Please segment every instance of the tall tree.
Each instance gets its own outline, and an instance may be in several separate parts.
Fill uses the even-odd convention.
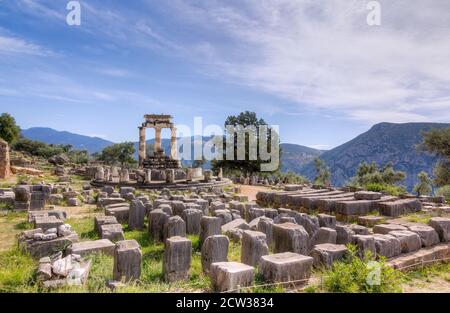
[[[0,137],[10,144],[14,143],[20,136],[21,135],[21,131],[15,120],[11,115],[7,113],[3,113],[0,117]]]
[[[225,122],[225,128],[228,126],[236,127],[241,126],[245,128],[254,126],[256,133],[246,132],[245,135],[245,156],[244,160],[238,160],[238,137],[236,133],[234,136],[234,141],[233,150],[234,160],[226,160],[227,153],[226,140],[224,140],[223,155],[223,160],[215,160],[211,162],[213,170],[216,170],[221,167],[226,171],[238,171],[246,175],[250,175],[254,173],[260,172],[261,164],[268,162],[261,160],[259,152],[259,133],[260,127],[264,125],[268,127],[268,131],[264,140],[266,140],[268,153],[271,153],[271,141],[274,130],[269,128],[266,122],[262,118],[258,118],[255,112],[246,111],[239,114],[240,115],[228,116]],[[254,142],[257,144],[256,151],[256,160],[250,160],[251,152],[250,142]]]
[[[112,165],[119,164],[122,166],[130,166],[136,164],[136,160],[133,157],[135,150],[133,142],[126,142],[124,143],[117,144],[104,148],[98,158],[98,159],[108,164]]]
[[[450,185],[450,126],[449,128],[433,129],[422,133],[423,137],[423,142],[419,146],[420,149],[428,152],[438,156],[439,160],[435,166],[433,173],[435,177],[433,182],[438,186]]]
[[[419,195],[417,196],[425,195],[429,195],[432,191],[432,189],[431,180],[426,172],[423,171],[418,174],[418,177],[419,183],[414,186],[414,190],[413,191]]]
[[[330,186],[331,184],[331,174],[329,169],[326,165],[321,159],[317,157],[317,158],[314,159],[314,164],[316,172],[316,177],[314,181],[315,184],[323,186]]]

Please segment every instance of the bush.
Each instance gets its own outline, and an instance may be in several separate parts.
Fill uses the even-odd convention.
[[[389,185],[377,183],[370,183],[365,186],[368,191],[381,192],[394,196],[399,196],[406,193],[406,190],[404,186]]]
[[[435,193],[436,193],[437,196],[444,196],[448,202],[449,200],[450,202],[450,185],[446,185],[437,189]]]
[[[363,292],[368,293],[401,292],[400,286],[402,273],[386,265],[385,261],[383,258],[374,263],[374,258],[369,251],[362,260],[357,255],[357,248],[353,245],[348,245],[349,251],[345,259],[333,263],[331,270],[325,273],[326,277],[324,283],[325,291],[332,292],[359,293]],[[371,264],[376,264],[379,271],[379,282],[373,283],[369,280],[376,281],[377,277],[372,275],[376,272]]]

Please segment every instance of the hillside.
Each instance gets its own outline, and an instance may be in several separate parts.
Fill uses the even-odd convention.
[[[294,144],[281,144],[281,149],[282,153],[281,155],[282,167],[282,171],[285,172],[289,171],[296,172],[300,172],[303,166],[314,160],[317,157],[326,151],[324,151],[315,149],[300,145]]]
[[[332,183],[337,186],[342,185],[355,174],[357,167],[362,161],[371,162],[373,161],[380,165],[384,165],[389,162],[392,161],[396,170],[406,171],[407,177],[404,183],[410,191],[417,181],[417,174],[423,170],[431,174],[433,166],[436,162],[436,158],[424,152],[417,151],[416,147],[422,140],[421,132],[433,128],[438,128],[449,127],[450,124],[438,123],[406,123],[402,124],[386,123],[381,123],[375,125],[368,131],[358,136],[352,140],[342,145],[323,153],[321,157],[330,168],[332,175]],[[297,172],[311,178],[315,176],[313,163],[309,163]]]
[[[91,154],[102,150],[113,143],[107,140],[97,137],[91,137],[72,133],[65,131],[59,131],[49,128],[37,127],[22,130],[22,135],[25,137],[30,139],[44,142],[48,144],[57,144],[72,145],[74,149],[81,150],[86,150]]]

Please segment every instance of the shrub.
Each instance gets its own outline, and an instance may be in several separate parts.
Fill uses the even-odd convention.
[[[444,196],[448,202],[449,200],[450,202],[450,185],[446,185],[437,189],[435,193],[436,193],[437,196]]]
[[[334,262],[331,269],[325,273],[326,277],[324,283],[325,290],[331,292],[362,293],[360,292],[371,293],[398,292],[402,291],[400,286],[402,274],[398,271],[386,265],[385,260],[382,258],[374,263],[374,256],[369,252],[362,259],[357,256],[357,248],[353,245],[348,245],[349,251],[347,255],[343,260]],[[379,273],[379,282],[375,283],[371,283],[370,278],[376,279],[377,277],[372,274]],[[371,264],[376,264],[379,272],[376,272]]]
[[[377,183],[370,183],[365,186],[368,191],[381,192],[394,196],[398,196],[406,193],[406,190],[404,186],[389,185]]]

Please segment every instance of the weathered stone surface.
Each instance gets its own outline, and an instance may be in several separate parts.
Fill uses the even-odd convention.
[[[173,215],[176,215],[181,217],[183,212],[186,208],[184,203],[183,202],[178,200],[175,200],[171,202],[172,207]]]
[[[397,256],[401,254],[401,247],[400,240],[397,238],[391,235],[379,234],[375,234],[373,235],[375,242],[375,246],[377,254],[383,256],[387,258],[391,258]]]
[[[356,235],[369,235],[369,233],[370,233],[368,228],[360,225],[354,224],[349,225],[350,229],[354,231]]]
[[[261,256],[269,254],[269,249],[266,240],[266,236],[264,233],[255,231],[245,230],[243,233],[241,251],[241,262],[248,265],[253,266],[258,266]]]
[[[217,210],[214,212],[214,216],[219,217],[221,220],[221,224],[224,225],[232,221],[233,220],[232,217],[231,212],[228,210]]]
[[[118,206],[110,207],[108,206],[105,210],[105,215],[110,216],[115,216],[119,223],[124,223],[122,224],[128,223],[129,217],[129,211],[130,207],[128,205],[126,206]]]
[[[310,248],[311,246],[320,244],[329,243],[336,244],[337,240],[337,234],[336,230],[331,228],[325,227],[321,227],[311,239]]]
[[[257,231],[264,233],[266,236],[266,240],[269,247],[273,247],[273,224],[274,224],[273,220],[267,217],[261,217],[258,222],[257,227]]]
[[[141,274],[142,253],[139,244],[134,240],[126,240],[117,242],[115,247],[114,254],[114,263],[113,274],[114,280],[119,281],[123,281],[127,282],[139,279]]]
[[[129,229],[134,230],[139,230],[144,228],[144,221],[145,217],[146,209],[144,205],[141,201],[137,200],[133,200],[131,203],[129,211],[128,225]]]
[[[336,243],[339,244],[345,245],[352,242],[352,238],[355,234],[355,233],[349,226],[345,225],[337,225],[336,228],[337,236]]]
[[[326,268],[330,268],[333,262],[342,258],[346,255],[347,249],[345,245],[326,244],[316,245],[312,251],[310,255],[314,258],[314,266],[318,267],[321,266],[325,266]]]
[[[215,235],[213,236],[207,237],[201,248],[202,264],[203,271],[206,273],[210,273],[210,267],[212,263],[221,262],[228,262],[228,257],[229,240],[227,236],[221,235]]]
[[[52,266],[50,262],[45,262],[47,263],[41,263],[39,264],[37,274],[38,280],[43,281],[44,281],[48,280],[52,278]]]
[[[179,216],[175,215],[177,216],[170,217],[166,223],[164,225],[163,233],[163,237],[164,243],[167,238],[169,238],[177,236],[182,237],[186,237],[186,224],[184,220]]]
[[[210,208],[211,211],[214,215],[215,211],[220,210],[225,210],[226,208],[226,207],[225,203],[218,201],[213,201],[215,202],[211,202],[210,207]]]
[[[210,275],[213,288],[218,292],[233,291],[237,290],[238,286],[243,287],[250,286],[254,279],[254,268],[245,264],[240,263],[236,262],[218,262],[216,263],[212,263],[210,268],[211,272]]]
[[[114,252],[115,246],[110,240],[106,239],[100,239],[102,240],[91,241],[87,241],[75,243],[68,247],[67,252],[69,254],[76,254],[81,256],[85,256],[92,253],[102,253],[106,255],[113,256]]]
[[[322,214],[318,214],[319,226],[321,227],[325,227],[335,229],[336,225],[336,217],[332,215]]]
[[[201,218],[200,227],[200,244],[202,245],[207,237],[215,235],[221,235],[221,219],[217,217],[204,216]]]
[[[69,246],[74,243],[78,241],[78,236],[75,234],[69,236],[63,237],[59,237],[53,240],[45,241],[36,241],[32,239],[19,239],[19,245],[33,257],[36,258],[40,258],[53,255],[58,252],[63,251]]]
[[[380,200],[383,194],[379,192],[363,191],[359,191],[355,193],[354,196],[356,200]]]
[[[225,233],[229,230],[234,228],[238,228],[244,230],[249,230],[250,228],[250,227],[245,220],[241,219],[236,219],[226,224],[221,227],[222,232]]]
[[[265,209],[259,208],[253,208],[248,210],[247,220],[250,221],[251,221],[259,217],[265,216]]]
[[[378,207],[381,214],[386,216],[397,217],[400,215],[414,213],[422,210],[422,203],[417,199],[401,199],[396,201],[386,202],[382,202],[378,203]]]
[[[189,278],[189,270],[191,265],[192,255],[192,243],[189,239],[182,237],[171,237],[166,240],[165,245],[163,265],[163,272],[166,282],[173,282],[179,280],[184,280]]]
[[[186,224],[186,233],[189,234],[199,234],[200,232],[200,225],[202,217],[202,211],[195,209],[187,209],[183,211],[182,216],[182,217]]]
[[[279,282],[289,282],[309,279],[311,275],[311,269],[313,265],[313,258],[295,253],[289,252],[282,253],[262,256],[259,265],[259,271],[263,276],[266,281],[278,283]]]
[[[39,216],[35,218],[34,227],[36,228],[40,228],[44,231],[45,231],[52,228],[58,228],[59,226],[64,224],[64,222],[60,220],[53,216],[43,217],[39,217]]]
[[[438,217],[433,217],[435,218],[431,218],[429,222],[429,226],[433,227],[435,229],[439,236],[441,242],[446,242],[450,241],[450,218]]]
[[[126,202],[126,200],[122,198],[102,198],[98,200],[97,205],[100,208],[104,208],[112,204],[125,204]]]
[[[309,236],[303,226],[291,223],[286,223],[282,224],[277,224],[273,225],[273,233],[274,249],[274,253],[289,252],[300,253],[298,254],[306,255],[308,254]]]
[[[358,217],[358,224],[367,227],[373,227],[376,225],[383,223],[385,220],[385,218],[381,216],[362,216]]]
[[[125,239],[123,231],[122,226],[121,224],[107,224],[100,226],[100,230],[101,238],[104,239],[108,239],[112,242],[122,241]]]
[[[108,224],[118,224],[118,223],[117,219],[113,216],[96,216],[94,220],[95,225],[95,229],[100,235],[101,229],[99,228],[103,225]]]
[[[423,248],[416,252],[410,253],[396,258],[390,261],[389,265],[398,270],[405,271],[411,270],[416,268],[420,268],[424,266],[429,264],[433,261],[444,260],[450,258],[450,245],[445,243],[431,247]]]
[[[422,243],[420,237],[416,233],[406,230],[402,230],[398,231],[391,231],[389,234],[399,239],[400,241],[402,253],[407,253],[416,251],[420,249],[422,245]]]
[[[354,242],[356,245],[358,249],[358,256],[362,258],[364,258],[366,254],[370,252],[372,256],[376,256],[376,249],[375,240],[373,236],[371,235],[355,235],[353,238]]]
[[[404,226],[397,224],[381,224],[373,227],[373,231],[374,233],[383,234],[387,234],[391,232],[392,231],[406,230],[408,229]]]
[[[150,236],[154,241],[158,242],[162,242],[164,239],[164,226],[167,222],[170,216],[166,214],[166,213],[159,209],[155,209],[149,213],[149,218],[148,231]]]
[[[439,243],[440,239],[438,234],[435,230],[435,229],[431,227],[426,225],[422,225],[418,224],[419,225],[413,225],[408,227],[409,230],[419,235],[423,247],[427,247],[435,245]]]

